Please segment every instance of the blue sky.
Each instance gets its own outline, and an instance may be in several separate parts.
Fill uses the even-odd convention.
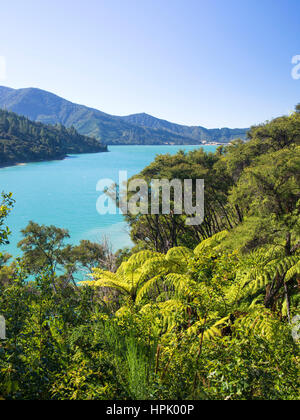
[[[296,103],[300,102],[300,80],[294,80],[291,76],[293,56],[300,55],[300,0],[74,0],[11,0],[1,2],[0,17],[0,55],[7,59],[7,79],[0,84],[16,88],[35,87],[48,90],[75,102],[94,107],[115,115],[123,115],[145,111],[157,117],[180,123],[210,127],[245,127],[291,111]]]

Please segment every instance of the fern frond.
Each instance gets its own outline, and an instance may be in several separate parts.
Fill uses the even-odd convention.
[[[195,323],[187,330],[187,334],[190,335],[196,335],[200,338],[203,333],[203,339],[206,340],[211,340],[217,337],[223,336],[221,331],[225,323],[228,322],[229,317],[226,317],[216,322],[213,326],[209,327],[209,323],[205,322],[204,320],[200,320]],[[203,332],[203,328],[204,330],[205,328],[204,333]]]
[[[142,251],[138,253],[131,256],[126,263],[123,268],[127,271],[130,270],[136,270],[136,269],[141,267],[149,260],[154,258],[165,257],[161,254],[156,252],[145,250],[147,251]]]
[[[136,303],[138,304],[141,303],[141,302],[145,296],[150,294],[150,292],[155,290],[155,288],[158,288],[160,281],[161,283],[162,276],[160,275],[154,277],[148,281],[142,286],[137,295]]]
[[[166,260],[171,261],[183,261],[187,264],[191,258],[193,258],[194,255],[193,251],[188,248],[184,247],[176,247],[171,249],[170,249],[166,255]]]
[[[271,311],[267,309],[263,306],[259,306],[254,310],[250,311],[247,315],[239,319],[236,323],[237,329],[241,330],[245,333],[257,335],[265,338],[272,341],[274,330],[277,325],[277,321],[274,315]]]
[[[194,253],[197,256],[201,255],[202,252],[208,248],[213,249],[222,243],[224,239],[225,239],[229,236],[229,232],[227,231],[222,231],[207,239],[202,242],[195,248]]]
[[[300,275],[300,258],[297,263],[292,266],[287,272],[285,276],[285,281],[286,283],[293,279],[295,276]]]
[[[116,317],[120,318],[123,317],[128,316],[126,315],[130,314],[130,310],[128,306],[124,305],[126,306],[123,306],[115,313]]]
[[[195,282],[191,280],[189,276],[184,274],[170,273],[172,274],[168,274],[165,278],[165,284],[170,287],[174,288],[176,292],[176,294],[182,297],[187,297],[192,295],[192,286],[196,284]]]
[[[183,316],[186,312],[186,305],[179,301],[174,299],[172,299],[165,302],[158,304],[160,310],[160,314],[163,320],[163,328],[169,332],[176,326],[176,316],[181,315],[179,316]]]
[[[128,294],[130,293],[130,286],[128,283],[118,276],[118,274],[105,271],[97,269],[95,269],[93,275],[92,275],[94,279],[93,281],[89,281],[83,282],[82,283],[91,287],[104,288],[112,288],[117,290],[123,293]]]
[[[182,267],[173,261],[167,261],[164,256],[160,257],[153,258],[147,261],[143,266],[141,270],[141,274],[143,278],[144,279],[148,279],[147,278],[159,275],[168,274],[172,272],[181,272],[183,271]]]
[[[292,256],[281,259],[276,259],[270,262],[263,267],[255,267],[248,272],[244,278],[244,287],[249,286],[249,290],[254,293],[272,283],[277,276],[284,278],[285,276],[285,281],[289,281],[286,277],[289,272],[289,280],[292,276],[296,274],[298,269],[296,264],[299,264],[299,256]]]

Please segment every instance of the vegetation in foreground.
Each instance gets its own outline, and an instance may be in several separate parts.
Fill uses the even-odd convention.
[[[2,254],[0,276],[0,312],[7,320],[7,340],[0,344],[0,394],[3,399],[156,399],[238,400],[298,400],[300,396],[299,369],[299,343],[293,319],[300,312],[300,235],[299,216],[300,194],[300,106],[294,114],[251,129],[249,143],[236,142],[230,147],[208,155],[200,151],[160,157],[142,173],[143,177],[206,178],[206,220],[199,228],[184,228],[185,216],[137,216],[128,219],[136,245],[132,251],[124,250],[114,256],[107,246],[83,242],[75,248],[64,243],[69,234],[61,229],[30,224],[23,232],[23,239],[19,245],[23,252],[22,258],[9,264],[9,256]],[[13,204],[11,195],[3,195],[0,218],[0,238],[4,246],[10,236],[4,220]],[[78,285],[75,277],[83,270],[92,274],[90,280]]]

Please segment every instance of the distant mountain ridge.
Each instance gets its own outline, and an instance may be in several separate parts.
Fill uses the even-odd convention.
[[[227,128],[215,129],[207,129],[203,127],[197,126],[189,126],[181,125],[164,120],[156,118],[152,116],[145,113],[141,113],[123,117],[120,117],[125,121],[134,124],[154,129],[165,130],[169,132],[189,138],[198,141],[203,141],[208,138],[215,142],[227,142],[234,139],[239,138],[245,139],[246,137],[247,129],[231,129]]]
[[[172,123],[144,114],[138,114],[122,117],[110,115],[96,109],[73,103],[49,92],[35,88],[15,89],[0,86],[0,108],[9,110],[35,121],[47,124],[61,124],[67,127],[74,127],[80,134],[95,138],[108,145],[119,144],[143,145],[160,144],[177,144],[181,145],[198,144],[205,142],[214,142],[227,143],[237,138],[246,139],[247,129],[206,129],[202,127],[190,127]]]

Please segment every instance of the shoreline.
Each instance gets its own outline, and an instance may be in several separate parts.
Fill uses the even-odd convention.
[[[36,160],[25,162],[4,163],[0,163],[0,170],[3,169],[18,166],[25,166],[29,164],[38,163],[44,163],[49,162],[62,161],[75,155],[94,154],[107,153],[109,152],[108,148],[105,150],[97,152],[83,153],[79,153],[69,154],[64,156],[60,158],[59,157],[51,159],[43,160]]]
[[[18,166],[25,166],[29,164],[38,163],[42,163],[58,161],[62,161],[75,155],[96,154],[105,153],[109,153],[110,151],[107,147],[119,147],[117,146],[128,147],[132,146],[151,147],[159,146],[168,147],[196,147],[219,146],[225,146],[231,143],[221,143],[213,142],[215,143],[197,144],[116,144],[106,145],[107,149],[99,152],[81,153],[68,154],[60,158],[56,158],[44,160],[36,160],[25,162],[4,163],[0,163],[0,170],[3,169]]]
[[[173,146],[180,147],[184,147],[186,146],[191,147],[189,146],[196,147],[216,146],[225,146],[231,144],[229,143],[221,143],[213,142],[215,143],[195,144],[160,144],[162,143],[156,144],[127,144],[123,143],[117,144],[109,144],[108,146],[112,147],[119,146],[141,146],[145,147],[160,146],[166,146],[175,147]]]
[[[60,158],[45,160],[37,160],[25,162],[4,163],[0,163],[0,169],[3,169],[18,166],[25,166],[29,164],[36,163],[50,162],[57,161],[61,161],[67,158],[67,156],[62,157],[64,158]]]

